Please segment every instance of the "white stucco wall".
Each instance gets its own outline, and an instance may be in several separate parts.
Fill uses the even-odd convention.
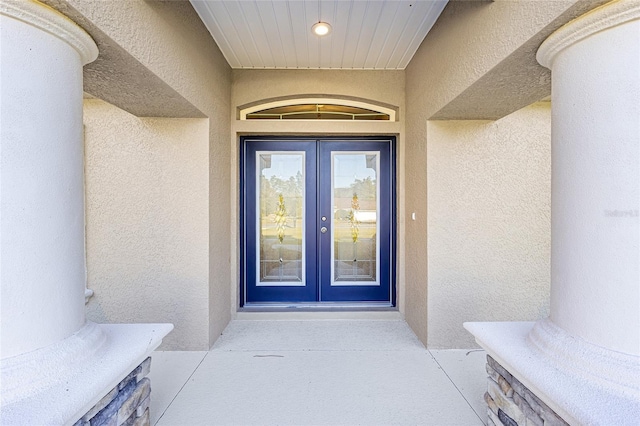
[[[473,337],[462,328],[464,321],[503,321],[534,320],[547,316],[549,309],[550,256],[550,102],[539,102],[496,121],[430,121],[427,125],[428,241],[428,346],[434,348],[467,348],[475,345]]]
[[[83,181],[82,168],[82,66],[97,57],[97,48],[93,40],[76,25],[65,17],[35,2],[1,2],[0,7],[0,92],[0,217],[0,356],[2,366],[0,376],[4,386],[1,405],[8,404],[16,400],[22,391],[21,372],[32,370],[30,364],[20,356],[51,346],[70,337],[85,325],[83,295],[85,278]],[[1,415],[6,423],[17,419],[4,411]]]
[[[161,348],[168,350],[207,350],[209,344],[208,227],[208,195],[209,187],[208,164],[209,127],[207,119],[138,118],[98,99],[86,99],[84,105],[86,204],[86,232],[88,287],[96,292],[87,305],[87,319],[101,323],[139,323],[148,322],[173,323],[176,329],[165,338]]]
[[[540,62],[552,68],[553,77],[553,173],[552,200],[551,321],[571,335],[610,351],[634,355],[637,369],[638,408],[640,413],[640,79],[640,2],[612,2],[567,25],[550,37],[537,53]]]

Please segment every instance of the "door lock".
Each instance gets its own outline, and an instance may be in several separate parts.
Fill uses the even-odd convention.
[[[325,226],[321,227],[321,229],[320,230],[322,234],[323,232],[323,234],[327,232],[327,227],[323,227]]]

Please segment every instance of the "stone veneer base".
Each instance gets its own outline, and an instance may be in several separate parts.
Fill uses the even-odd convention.
[[[569,368],[566,364],[543,353],[530,342],[529,335],[535,324],[534,322],[477,322],[464,324],[465,328],[474,335],[478,344],[486,350],[489,356],[496,361],[534,395],[569,424],[616,425],[637,425],[637,420],[640,416],[640,393],[635,389],[640,378],[629,375],[629,388],[623,389],[617,383],[608,384],[600,378]],[[557,356],[568,358],[580,356],[579,353],[564,353]],[[566,346],[565,351],[569,352],[573,349]]]
[[[58,344],[15,357],[2,360],[1,371],[3,390],[1,397],[0,424],[61,425],[73,425],[94,407],[132,372],[159,346],[163,339],[174,327],[170,324],[118,324],[100,325],[89,323],[85,328],[91,328],[93,332],[83,334],[84,329]],[[83,347],[81,340],[88,338],[98,343],[98,350],[92,350],[90,356],[76,358],[77,350]],[[100,339],[95,339],[96,332],[101,335]]]
[[[150,373],[151,358],[149,357],[116,386],[79,420],[73,426],[148,426],[150,422],[149,408],[150,404],[150,381],[146,376]]]
[[[487,355],[488,391],[483,395],[488,407],[487,414],[487,420],[488,426],[567,426],[569,425],[521,383],[491,357]]]

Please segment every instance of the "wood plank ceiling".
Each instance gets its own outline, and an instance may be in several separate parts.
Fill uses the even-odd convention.
[[[189,0],[206,26],[232,68],[259,69],[357,69],[400,70],[405,68],[449,0],[379,0],[373,1],[351,0]],[[320,21],[327,22],[332,26],[331,34],[320,38],[311,32],[312,25]]]

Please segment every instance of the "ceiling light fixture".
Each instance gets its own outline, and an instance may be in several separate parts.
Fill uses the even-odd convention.
[[[324,22],[318,22],[312,26],[312,32],[318,36],[324,36],[330,33],[331,31],[331,27],[328,23]]]

